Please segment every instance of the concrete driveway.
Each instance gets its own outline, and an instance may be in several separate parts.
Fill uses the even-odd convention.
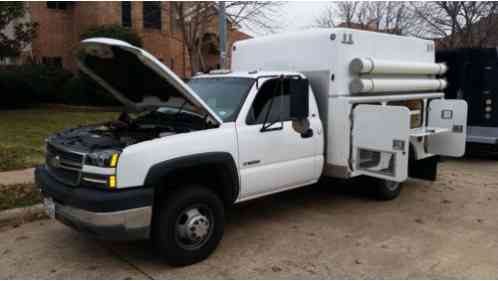
[[[147,242],[124,244],[100,242],[89,239],[56,222],[46,220],[29,223],[0,233],[0,278],[117,279],[169,279],[242,278],[246,279],[305,278],[315,279],[324,278],[478,278],[498,278],[498,162],[494,160],[467,160],[446,161],[440,165],[440,179],[436,182],[408,181],[399,199],[388,202],[377,202],[362,194],[365,187],[339,184],[323,184],[281,194],[241,205],[229,212],[225,236],[218,250],[207,261],[185,268],[171,268],[154,256]]]

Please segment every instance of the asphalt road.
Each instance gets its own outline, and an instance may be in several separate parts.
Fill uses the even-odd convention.
[[[466,160],[446,161],[440,165],[440,179],[433,183],[413,180],[406,183],[399,199],[388,202],[378,202],[365,195],[366,186],[332,183],[309,187],[246,203],[230,211],[224,238],[216,252],[206,261],[189,267],[177,268],[169,267],[156,257],[147,242],[125,243],[110,243],[91,240],[54,221],[42,220],[3,230],[0,234],[0,278],[119,279],[169,279],[240,278],[249,279],[308,278],[312,279],[327,278],[478,278],[498,278],[498,162],[494,160]]]

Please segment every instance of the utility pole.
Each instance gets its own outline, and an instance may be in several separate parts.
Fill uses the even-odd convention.
[[[219,19],[219,37],[220,59],[220,69],[224,69],[225,67],[226,55],[226,35],[227,37],[226,23],[225,2],[223,1],[219,1],[218,5]]]

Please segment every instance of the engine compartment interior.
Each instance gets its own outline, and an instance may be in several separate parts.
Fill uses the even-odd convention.
[[[123,113],[115,120],[98,124],[69,129],[65,130],[50,137],[49,142],[77,151],[86,153],[106,149],[122,149],[130,145],[157,138],[164,137],[181,133],[186,133],[209,128],[206,118],[193,113],[179,110],[176,112],[162,112],[158,110],[154,110],[135,116],[131,116],[127,113]]]

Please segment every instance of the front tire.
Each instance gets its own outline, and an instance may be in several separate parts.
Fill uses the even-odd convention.
[[[402,187],[401,183],[393,181],[381,179],[375,179],[374,182],[376,186],[376,196],[378,200],[385,201],[392,200],[398,197],[400,193]]]
[[[209,256],[217,247],[223,235],[224,229],[224,207],[222,202],[218,196],[211,190],[202,186],[196,185],[189,185],[191,186],[181,187],[168,194],[167,198],[162,203],[154,221],[153,232],[153,236],[154,244],[160,255],[165,259],[168,264],[175,266],[183,266],[193,264],[203,260]]]

